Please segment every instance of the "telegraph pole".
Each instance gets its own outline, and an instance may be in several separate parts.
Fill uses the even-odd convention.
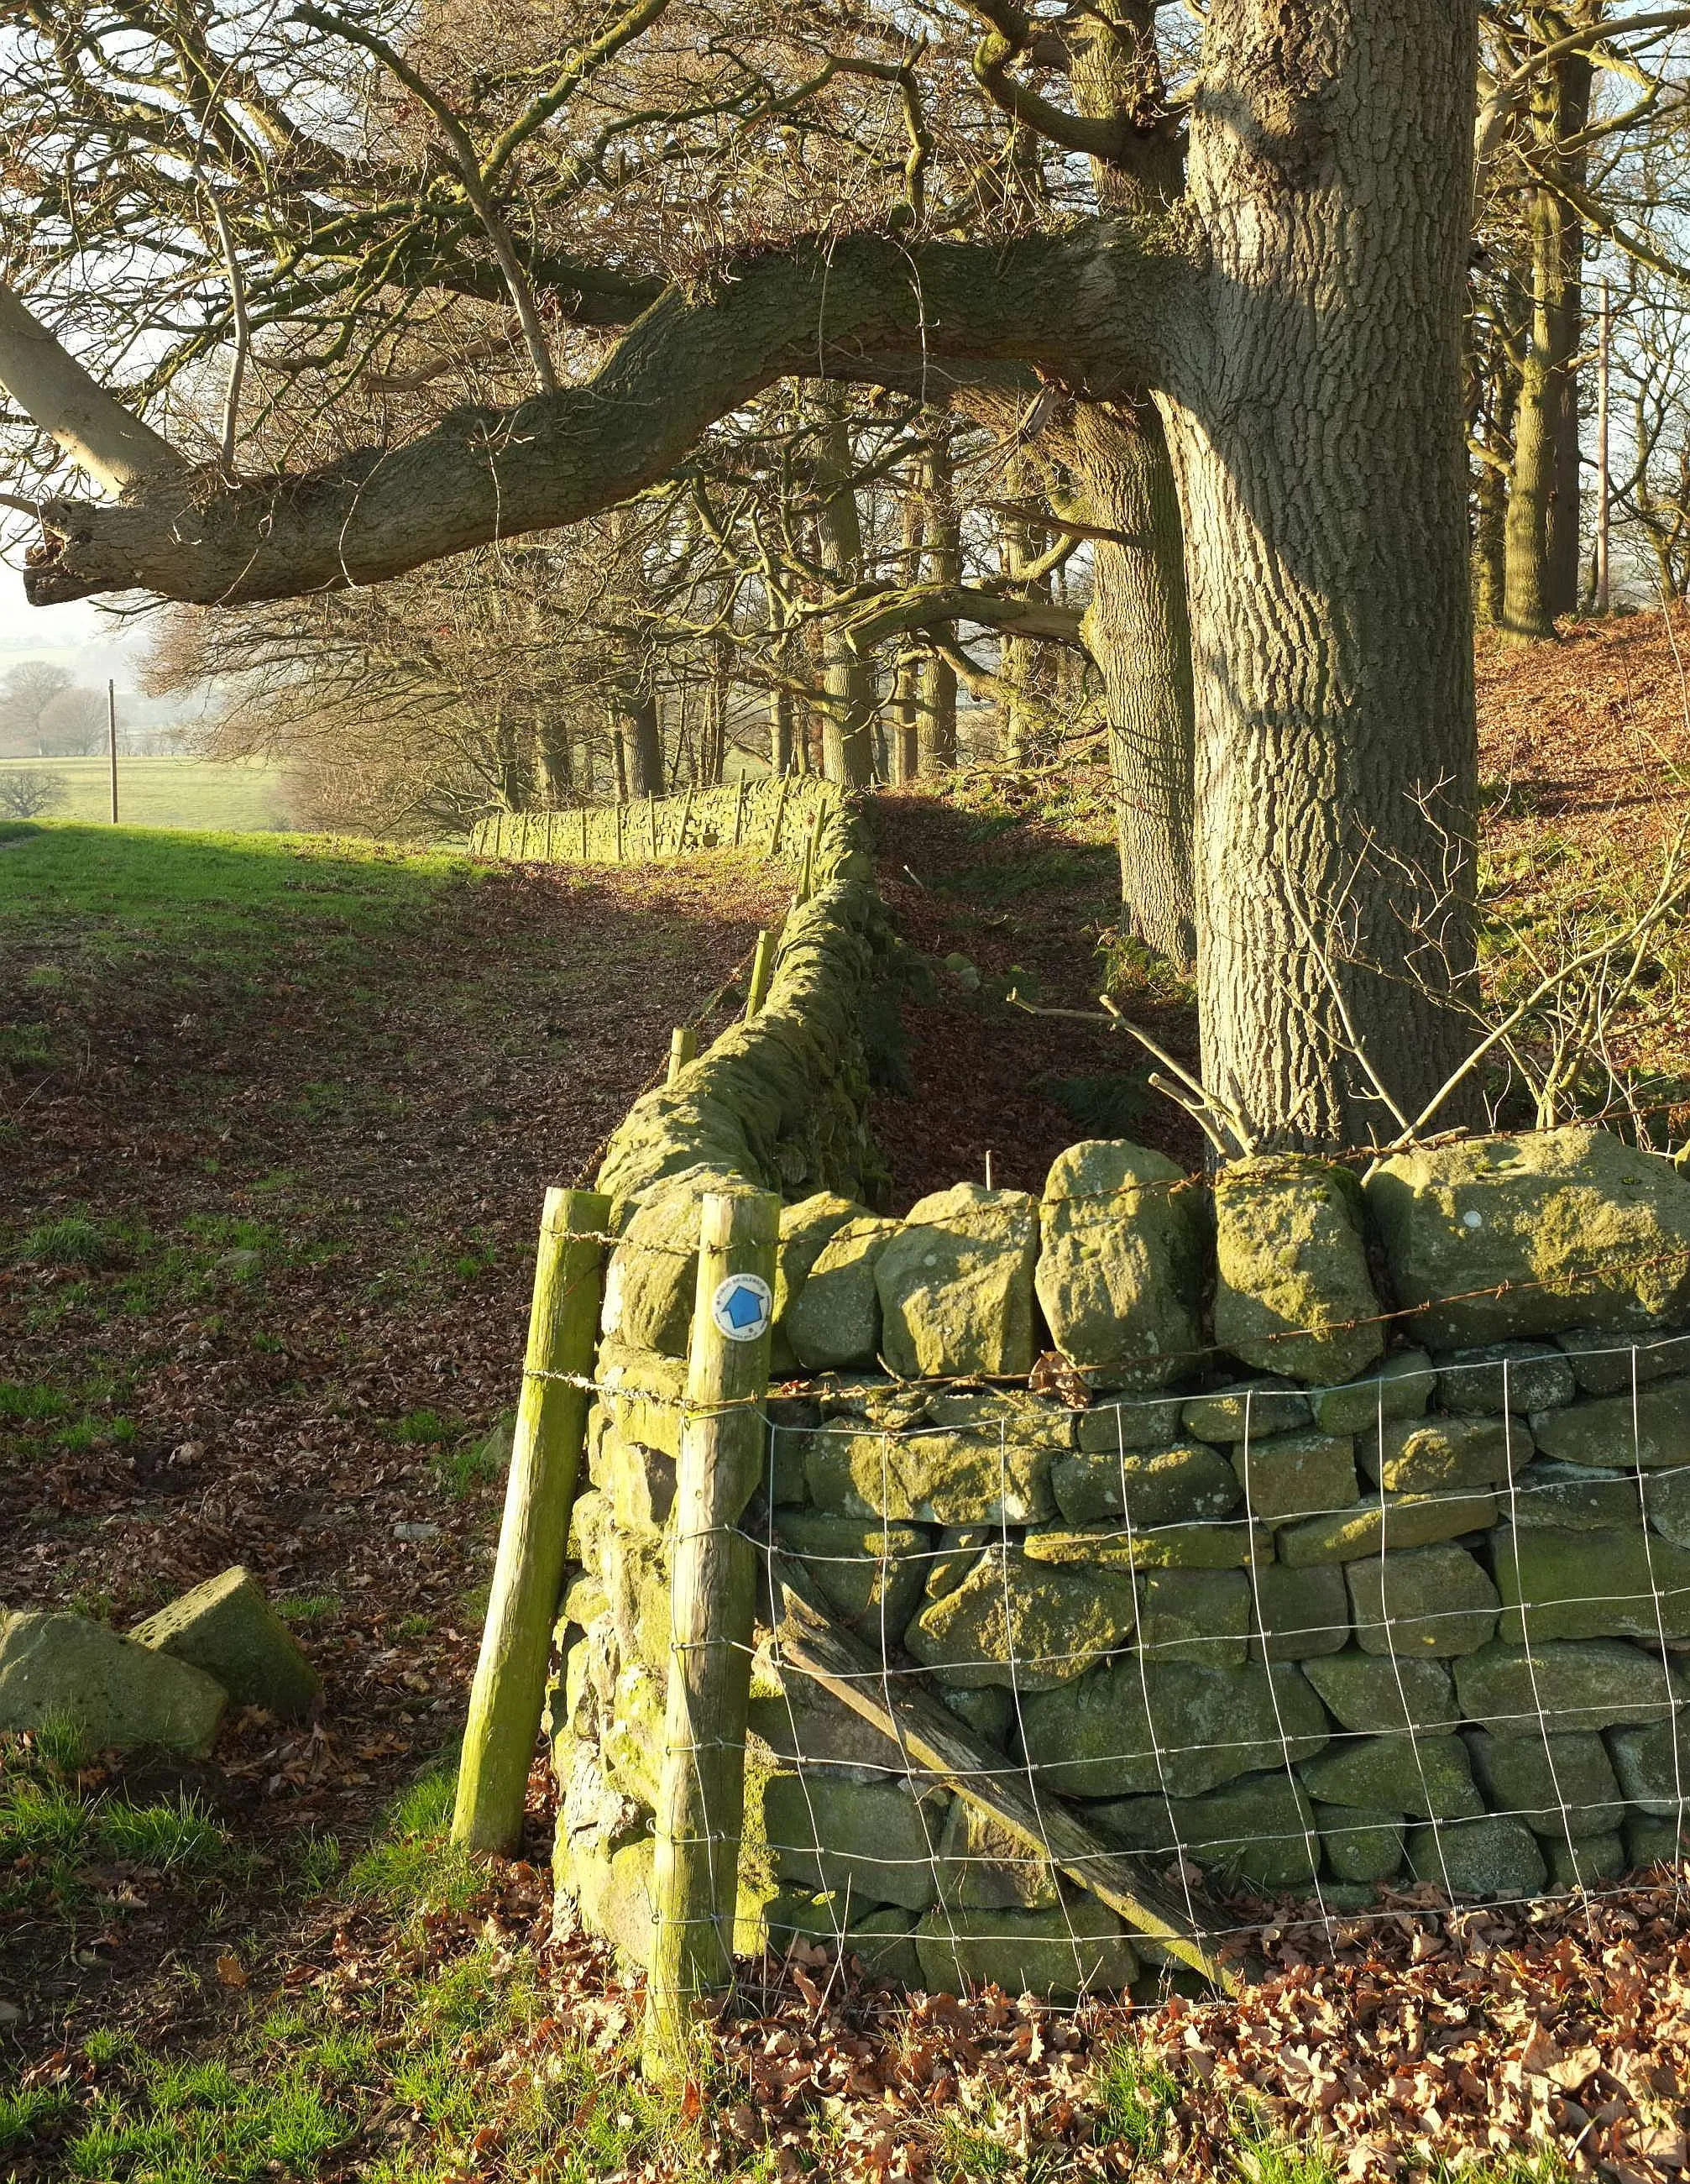
[[[108,679],[108,692],[109,781],[110,820],[114,825],[119,824],[118,740],[114,689],[114,680]]]

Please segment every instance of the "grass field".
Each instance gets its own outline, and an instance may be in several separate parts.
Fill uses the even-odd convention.
[[[286,825],[288,817],[282,771],[263,764],[228,764],[168,756],[126,757],[120,755],[120,822],[144,827],[257,832]],[[0,760],[0,776],[23,769],[49,772],[64,784],[63,800],[48,816],[59,820],[107,822],[109,806],[108,760],[103,756]]]

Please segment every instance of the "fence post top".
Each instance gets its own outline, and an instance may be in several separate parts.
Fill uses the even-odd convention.
[[[776,1194],[750,1190],[703,1194],[700,1201],[700,1240],[702,1249],[721,1249],[735,1244],[767,1244],[777,1241],[781,1201]]]

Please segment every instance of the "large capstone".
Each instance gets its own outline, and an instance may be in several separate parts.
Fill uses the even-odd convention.
[[[63,1722],[75,1730],[87,1752],[159,1748],[201,1757],[209,1750],[226,1702],[225,1688],[197,1666],[123,1638],[90,1619],[68,1613],[24,1612],[0,1617],[0,1730],[36,1730]]]
[[[997,1986],[1009,1995],[1029,1993],[1059,2002],[1072,2002],[1081,1996],[1124,1992],[1137,1975],[1138,1960],[1122,1922],[1092,1897],[1076,1893],[1054,1908],[1042,1910],[976,1910],[960,1921],[942,1908],[923,1918],[914,1933],[925,1985],[931,1992],[961,1995],[973,1986]]]
[[[884,1357],[892,1371],[909,1379],[1027,1374],[1034,1363],[1033,1274],[1039,1240],[1037,1205],[1027,1194],[963,1184],[919,1201],[878,1259],[876,1273],[884,1320]]]
[[[1452,1543],[1384,1554],[1380,1559],[1349,1563],[1346,1568],[1358,1641],[1365,1652],[1410,1658],[1455,1656],[1476,1651],[1497,1635],[1498,1591],[1479,1563],[1463,1548]]]
[[[773,1303],[771,1370],[776,1378],[784,1378],[801,1362],[791,1343],[787,1323],[794,1303],[821,1252],[836,1233],[853,1219],[869,1218],[868,1211],[853,1200],[824,1190],[781,1209]]]
[[[1100,1831],[1128,1849],[1163,1865],[1182,1855],[1215,1875],[1226,1886],[1265,1893],[1308,1886],[1319,1865],[1320,1847],[1312,1805],[1296,1782],[1283,1770],[1243,1777],[1205,1797],[1192,1798],[1139,1797],[1094,1807],[1088,1816]]]
[[[603,1335],[620,1346],[656,1351],[680,1360],[687,1355],[696,1288],[702,1201],[708,1193],[745,1194],[750,1188],[742,1175],[699,1163],[661,1179],[644,1192],[611,1252],[605,1275],[602,1314]]]
[[[1454,1674],[1461,1714],[1498,1736],[1516,1735],[1538,1722],[1557,1733],[1648,1724],[1668,1718],[1674,1708],[1690,1701],[1690,1676],[1681,1665],[1618,1639],[1596,1639],[1523,1645],[1498,1641],[1454,1663]]]
[[[1358,1185],[1348,1169],[1313,1157],[1276,1154],[1235,1162],[1219,1170],[1215,1184],[1217,1269],[1214,1329],[1217,1343],[1250,1366],[1326,1384],[1354,1379],[1384,1353],[1380,1309],[1367,1266]]]
[[[1123,1141],[1096,1140],[1073,1145],[1060,1154],[1050,1169],[1040,1207],[1042,1240],[1037,1270],[1036,1291],[1053,1342],[1096,1388],[1147,1390],[1164,1387],[1185,1372],[1201,1340],[1198,1307],[1203,1280],[1204,1218],[1201,1193],[1165,1156]]]
[[[131,1641],[204,1671],[239,1705],[259,1708],[281,1719],[297,1720],[307,1715],[322,1691],[322,1679],[269,1602],[257,1580],[244,1568],[236,1565],[185,1593],[132,1630]]]
[[[898,1223],[859,1212],[838,1225],[826,1240],[787,1312],[785,1335],[801,1365],[814,1372],[871,1364],[881,1351],[881,1315],[877,1283],[877,1265],[898,1231]]]
[[[1495,1535],[1494,1565],[1504,1607],[1498,1635],[1512,1645],[1598,1638],[1681,1639],[1690,1635],[1690,1552],[1638,1528],[1611,1532],[1554,1529],[1504,1529]]]
[[[1520,1336],[1550,1335],[1576,1327],[1610,1331],[1646,1330],[1681,1314],[1690,1293],[1690,1181],[1662,1159],[1593,1127],[1574,1125],[1547,1132],[1464,1140],[1398,1153],[1381,1162],[1367,1185],[1368,1202],[1401,1304],[1421,1309],[1420,1329],[1434,1348],[1455,1349]]]
[[[1078,1571],[1035,1564],[1014,1546],[1001,1542],[983,1552],[959,1584],[924,1608],[909,1627],[905,1641],[911,1656],[955,1689],[1000,1685],[1026,1692],[1046,1691],[1079,1677],[1097,1660],[1116,1649],[1134,1627],[1137,1608],[1132,1576],[1123,1570]]]
[[[1282,1766],[1322,1749],[1331,1734],[1325,1713],[1309,1685],[1295,1666],[1213,1668],[1181,1661],[1160,1665],[1131,1658],[1106,1665],[1073,1685],[1023,1702],[1022,1714],[1026,1756],[1053,1788],[1068,1795],[1092,1797],[1158,1794],[1201,1796],[1239,1775]]]
[[[1134,1528],[1193,1522],[1228,1514],[1242,1502],[1242,1491],[1232,1468],[1215,1449],[1196,1443],[1186,1443],[1156,1451],[1062,1454],[1053,1459],[1050,1483],[1058,1509],[1070,1524],[1085,1524],[1110,1518],[1129,1517]]]

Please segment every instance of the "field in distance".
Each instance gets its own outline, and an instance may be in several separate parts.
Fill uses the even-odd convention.
[[[282,770],[261,762],[223,763],[175,756],[126,756],[119,755],[120,820],[122,823],[157,827],[258,833],[292,825]],[[0,760],[0,777],[20,771],[50,774],[62,784],[61,796],[42,816],[61,820],[97,822],[108,819],[109,810],[108,760],[98,756]]]

